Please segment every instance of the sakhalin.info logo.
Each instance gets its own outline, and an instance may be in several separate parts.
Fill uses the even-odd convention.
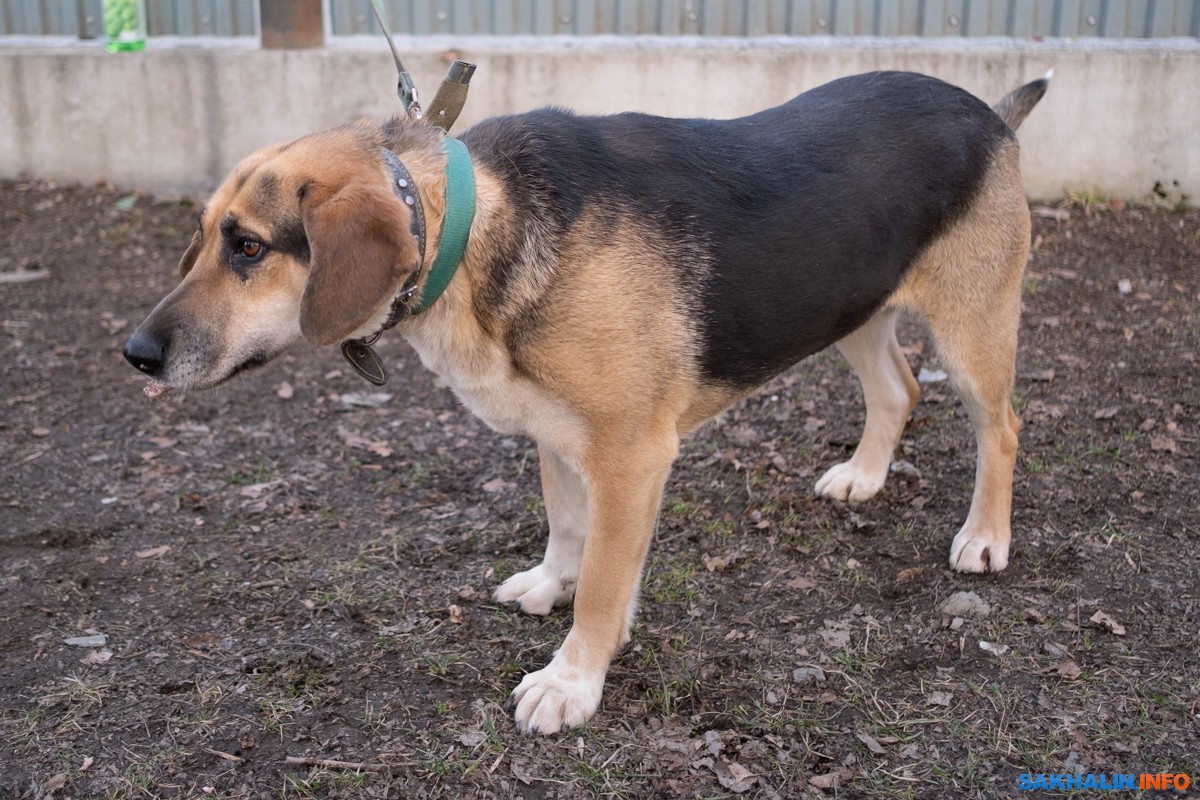
[[[1186,791],[1191,785],[1191,778],[1185,773],[1112,773],[1098,774],[1094,773],[1072,774],[1040,774],[1023,773],[1018,778],[1018,788],[1022,790],[1055,790],[1060,791],[1083,790],[1148,790],[1153,789]]]

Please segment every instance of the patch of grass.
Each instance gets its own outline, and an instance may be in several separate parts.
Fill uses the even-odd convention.
[[[281,697],[264,696],[257,699],[256,704],[259,712],[262,716],[262,728],[265,733],[278,733],[281,742],[283,741],[286,728],[293,723],[297,704],[295,700]]]
[[[444,677],[448,675],[451,667],[459,661],[459,654],[441,652],[425,653],[423,659],[426,670],[429,674],[438,677]]]
[[[228,484],[238,486],[259,484],[268,482],[273,474],[273,470],[265,459],[260,459],[254,466],[247,470],[241,470],[233,473],[226,479]]]
[[[690,552],[673,553],[668,561],[653,572],[644,578],[643,595],[647,595],[657,604],[675,604],[690,606],[698,596],[698,585],[696,580],[697,568],[694,559],[694,554]]]
[[[144,798],[148,800],[155,800],[170,795],[178,795],[182,789],[185,795],[188,787],[179,785],[175,776],[178,771],[177,763],[183,760],[188,754],[184,751],[177,749],[156,749],[145,755],[125,749],[132,761],[120,777],[118,785],[111,787],[104,796],[108,800],[128,800],[132,798]]]
[[[371,777],[371,773],[348,770],[336,770],[317,768],[304,777],[291,773],[285,774],[281,797],[286,798],[302,798],[315,800],[322,798],[352,796],[360,796],[359,790],[365,789]]]
[[[642,654],[640,670],[644,673],[648,685],[645,695],[645,701],[651,713],[669,717],[686,713],[693,705],[699,691],[700,683],[699,674],[681,655],[660,653],[649,648],[644,648]]]
[[[56,689],[38,698],[39,706],[51,708],[62,706],[62,712],[58,727],[59,731],[81,728],[80,719],[99,709],[103,704],[112,686],[113,681],[110,677],[75,674],[64,678]]]
[[[664,500],[662,512],[663,516],[675,517],[686,520],[696,511],[696,507],[693,503],[678,496],[669,496]]]
[[[1107,207],[1112,199],[1099,189],[1093,187],[1088,189],[1077,189],[1069,191],[1061,206],[1068,208],[1072,207],[1082,209],[1086,214],[1090,214],[1095,210],[1102,207]]]
[[[637,771],[633,763],[623,756],[623,752],[619,749],[601,762],[600,757],[604,753],[599,753],[591,759],[587,759],[565,755],[559,758],[554,766],[564,774],[564,782],[576,790],[584,792],[584,796],[595,798],[606,798],[627,797],[637,786]]]
[[[737,528],[736,524],[732,519],[722,518],[723,519],[713,520],[704,524],[701,529],[707,534],[727,539],[733,536]]]

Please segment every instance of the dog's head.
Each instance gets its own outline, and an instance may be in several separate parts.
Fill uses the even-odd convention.
[[[390,173],[382,155],[383,137],[378,126],[358,123],[261,150],[243,161],[216,191],[199,217],[199,226],[180,262],[181,283],[157,306],[126,343],[123,353],[129,362],[152,378],[146,392],[154,396],[170,388],[195,389],[212,387],[250,367],[265,363],[302,338],[320,346],[367,334],[382,326],[394,296],[419,265],[419,248],[410,230],[411,210],[392,192]]]

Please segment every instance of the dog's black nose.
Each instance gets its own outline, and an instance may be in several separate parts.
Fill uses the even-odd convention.
[[[141,371],[152,377],[158,377],[163,365],[163,359],[167,344],[163,339],[139,329],[131,337],[126,343],[123,349],[123,354],[128,362]]]

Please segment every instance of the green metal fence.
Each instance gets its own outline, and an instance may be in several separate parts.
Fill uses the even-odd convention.
[[[967,36],[1156,38],[1181,36],[1200,37],[1200,0],[385,0],[393,29],[398,33],[468,35],[685,35],[730,36],[789,35],[962,37]],[[257,34],[254,0],[147,0],[150,34],[244,36]],[[0,0],[0,34],[98,36],[101,0]],[[328,0],[329,29],[334,36],[378,33],[368,0]]]

